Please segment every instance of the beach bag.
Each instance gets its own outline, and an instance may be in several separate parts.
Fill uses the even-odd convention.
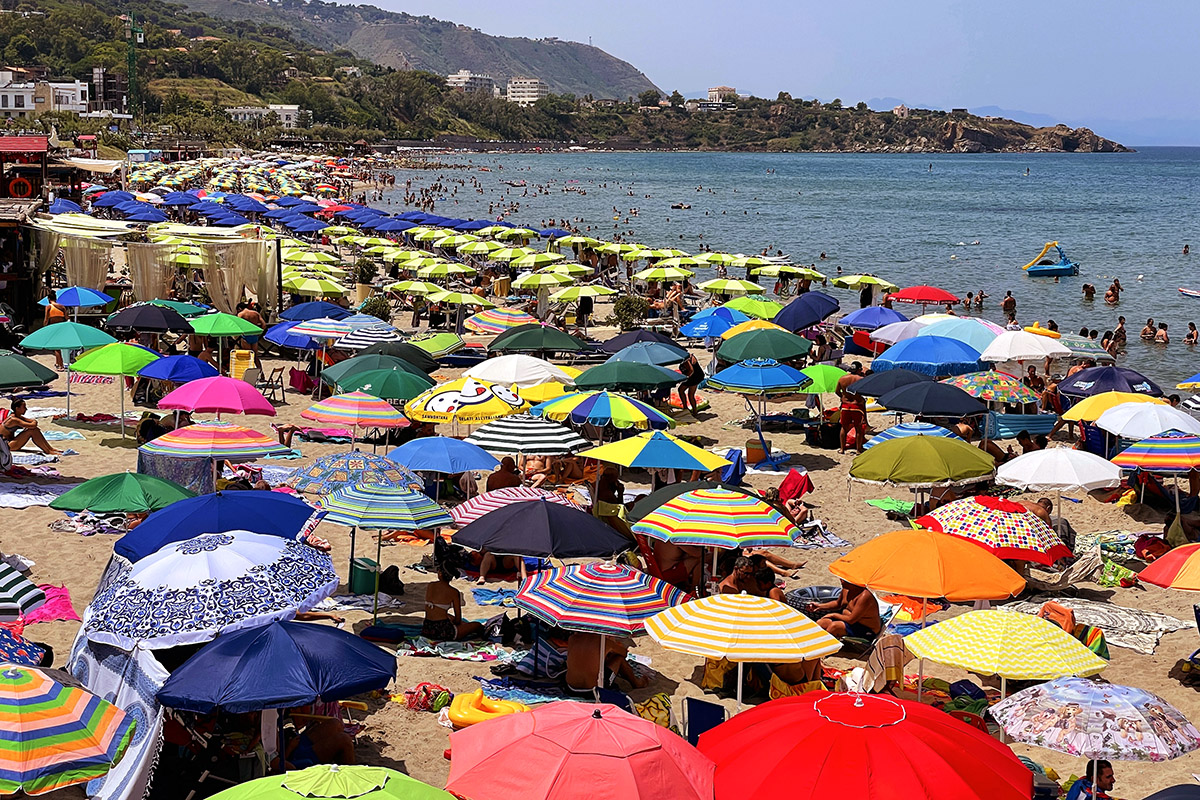
[[[448,706],[453,698],[453,694],[442,686],[427,682],[423,682],[404,692],[405,705],[409,710],[431,712],[435,713]]]
[[[682,734],[669,697],[665,692],[660,692],[642,702],[633,704],[634,713],[641,718],[648,720],[681,736]]]
[[[1163,538],[1150,534],[1142,534],[1135,540],[1134,551],[1138,558],[1149,563],[1166,554],[1171,548]]]
[[[700,685],[701,690],[714,693],[726,691],[726,684],[733,685],[736,681],[736,664],[724,658],[718,659],[705,659]]]
[[[796,697],[814,691],[824,691],[826,687],[822,681],[817,680],[794,685],[788,684],[776,675],[772,673],[768,690],[769,699],[774,700],[786,697]]]
[[[1109,559],[1104,558],[1101,572],[1097,580],[1098,585],[1109,587],[1115,587],[1119,586],[1127,588],[1132,587],[1137,581],[1137,573]]]

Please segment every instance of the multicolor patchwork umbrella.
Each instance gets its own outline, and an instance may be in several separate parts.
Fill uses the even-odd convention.
[[[589,446],[588,441],[566,426],[525,414],[520,414],[501,418],[484,425],[469,435],[465,440],[493,453],[536,455],[565,455],[577,453]]]
[[[981,495],[950,502],[915,520],[918,526],[972,540],[988,549],[1000,558],[1031,561],[1048,566],[1060,559],[1070,557],[1071,551],[1047,524],[1020,504],[994,497]]]
[[[426,529],[455,524],[450,515],[429,497],[406,486],[370,484],[343,485],[321,501],[326,513],[324,521],[347,526],[369,529],[390,529],[411,530]]]
[[[1141,469],[1152,473],[1181,474],[1200,466],[1200,436],[1186,434],[1176,430],[1172,430],[1139,441],[1111,459],[1113,463],[1124,469]]]
[[[633,427],[644,430],[662,430],[675,427],[675,420],[649,405],[621,394],[600,391],[570,393],[535,406],[529,410],[529,414],[558,422],[568,422],[578,425],[611,426],[622,429]]]
[[[910,422],[896,425],[884,430],[867,440],[864,444],[864,449],[868,449],[884,442],[914,436],[929,436],[956,439],[962,439],[957,434],[944,427],[930,423],[918,422]]]
[[[528,409],[528,403],[509,387],[474,378],[464,377],[432,388],[414,398],[405,405],[405,412],[409,418],[421,422],[460,422],[466,424],[477,424],[489,422]]]
[[[947,379],[941,382],[961,389],[977,399],[989,402],[1020,404],[1030,404],[1039,402],[1039,396],[1016,378],[1009,374],[992,370],[966,374]]]
[[[8,622],[15,621],[42,606],[47,601],[44,591],[8,564],[0,562],[0,622]]]
[[[204,458],[238,460],[252,459],[285,454],[291,451],[277,441],[254,430],[225,422],[204,422],[177,429],[141,446],[139,450],[147,454],[189,458]]]
[[[498,307],[496,308],[486,309],[465,320],[466,328],[477,333],[492,334],[497,334],[516,326],[526,324],[536,323],[538,321],[531,315],[516,308]]]
[[[382,456],[355,450],[324,456],[291,478],[287,483],[299,492],[309,492],[323,495],[328,494],[343,486],[362,484],[403,486],[407,487],[424,486],[424,481],[406,468]]]
[[[1200,748],[1200,734],[1181,712],[1159,697],[1142,689],[1072,677],[1062,678],[1021,691],[993,706],[989,713],[1014,740],[1088,759],[1112,759],[1159,762],[1175,758]]]
[[[706,546],[727,549],[747,547],[791,546],[798,533],[797,527],[779,511],[761,499],[744,493],[720,488],[703,488],[683,493],[670,500],[638,522],[633,529],[635,533],[680,545]]]
[[[578,508],[577,504],[572,501],[568,496],[553,492],[521,486],[522,487],[511,487],[490,491],[476,496],[454,507],[450,512],[455,524],[464,526],[491,512],[505,507],[514,503],[540,500]]]
[[[531,575],[524,580],[515,598],[515,605],[549,624],[572,630],[608,635],[628,635],[642,631],[646,618],[690,598],[685,592],[657,578],[623,565],[603,563],[590,563],[544,570]]]
[[[662,431],[656,430],[642,433],[626,439],[581,452],[580,456],[632,468],[695,470],[702,472],[710,472],[727,466],[731,463],[726,459]]]
[[[3,731],[3,749],[0,753],[0,794],[42,795],[104,776],[120,761],[135,732],[135,720],[116,706],[83,689],[62,685],[38,669],[9,664],[0,670],[0,727]]]

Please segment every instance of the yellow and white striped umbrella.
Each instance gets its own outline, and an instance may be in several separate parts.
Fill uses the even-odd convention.
[[[972,611],[949,619],[905,637],[905,645],[915,656],[985,675],[997,675],[1007,679],[1024,680],[1049,680],[1070,676],[1086,677],[1100,673],[1109,663],[1058,626],[1037,617],[1019,612],[994,609]]]
[[[840,642],[807,617],[782,602],[741,593],[713,595],[666,609],[646,620],[645,629],[653,639],[667,649],[710,658],[725,658],[737,662],[794,663],[836,653],[842,648]]]

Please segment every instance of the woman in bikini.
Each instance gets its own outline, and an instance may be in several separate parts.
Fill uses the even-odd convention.
[[[425,617],[422,627],[422,635],[434,641],[453,641],[469,639],[484,631],[480,623],[463,621],[461,612],[462,594],[451,584],[460,574],[459,558],[453,548],[435,540],[435,561],[437,580],[427,586],[424,603]]]
[[[0,438],[7,442],[11,451],[18,451],[31,441],[46,455],[56,455],[61,453],[48,443],[38,424],[37,420],[25,417],[26,409],[25,400],[16,399],[11,402],[11,412],[0,424]]]

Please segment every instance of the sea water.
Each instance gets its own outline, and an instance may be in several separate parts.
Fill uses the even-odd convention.
[[[1200,370],[1200,353],[1182,344],[1189,320],[1200,323],[1200,300],[1179,295],[1178,287],[1200,288],[1200,252],[1182,255],[1185,243],[1200,248],[1200,148],[1147,148],[1133,154],[1013,154],[955,155],[668,153],[449,154],[446,163],[469,164],[485,192],[454,186],[440,194],[434,212],[447,217],[496,219],[508,203],[520,205],[504,219],[536,228],[549,219],[566,219],[593,236],[698,252],[704,244],[718,251],[752,253],[784,251],[795,263],[810,264],[830,276],[871,271],[901,286],[930,283],[961,295],[982,290],[988,295],[983,316],[1001,322],[1000,300],[1008,289],[1017,300],[1017,319],[1024,325],[1053,318],[1064,332],[1077,333],[1081,327],[1111,331],[1121,314],[1127,318],[1129,349],[1118,362],[1148,374],[1166,389]],[[1053,239],[1082,267],[1077,277],[1032,279],[1019,269]],[[1148,317],[1169,324],[1170,345],[1146,344],[1137,338]],[[416,185],[458,180],[465,171],[401,171],[398,184],[411,177]],[[1102,295],[1114,277],[1126,288],[1117,307],[1104,304]],[[843,313],[858,307],[858,293],[826,288],[842,302]],[[1096,299],[1085,302],[1080,289],[1085,282],[1096,286]],[[690,209],[671,209],[674,203],[690,204]],[[700,268],[697,281],[712,275]],[[392,191],[392,209],[401,201]]]

